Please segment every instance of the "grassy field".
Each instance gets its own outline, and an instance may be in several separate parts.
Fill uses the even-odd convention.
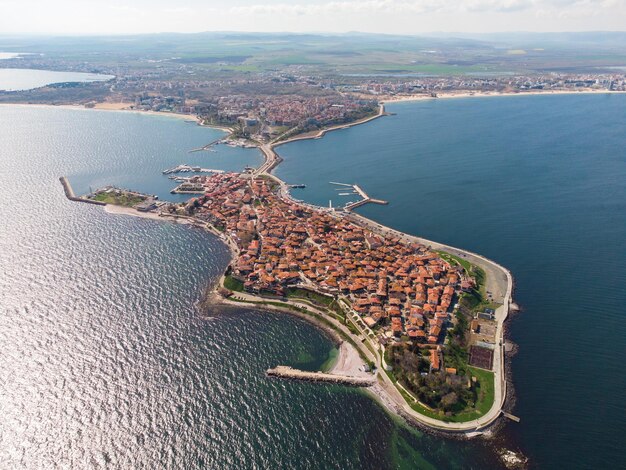
[[[287,288],[286,294],[288,298],[294,298],[305,299],[309,300],[314,303],[323,306],[328,306],[334,302],[334,299],[331,297],[323,295],[307,289],[295,288]]]
[[[472,264],[468,261],[464,259],[454,255],[448,253],[443,251],[436,251],[444,260],[451,264],[456,264],[462,266],[469,274],[472,270]]]
[[[512,35],[506,38],[495,36],[452,38],[364,34],[343,34],[235,33],[206,32],[191,34],[150,34],[118,37],[92,36],[69,38],[61,36],[0,37],[14,51],[36,53],[31,57],[20,58],[32,68],[42,61],[61,59],[65,67],[88,65],[90,70],[113,72],[121,67],[137,72],[158,72],[161,79],[179,78],[200,79],[280,71],[290,73],[383,75],[410,74],[421,75],[506,74],[551,70],[587,71],[592,67],[622,66],[626,61],[625,33],[604,33],[597,37],[587,34],[574,39],[571,34],[566,36],[532,35]]]
[[[95,195],[94,200],[103,202],[107,204],[111,204],[116,205],[127,207],[133,207],[143,201],[144,199],[140,197],[126,194],[117,195],[112,193],[102,192]]]
[[[239,280],[236,279],[230,275],[226,275],[223,284],[225,288],[234,292],[243,292],[243,282]]]
[[[494,374],[493,372],[473,367],[468,367],[473,376],[477,377],[480,387],[478,399],[475,407],[478,414],[476,417],[482,416],[488,412],[493,405],[495,397]]]

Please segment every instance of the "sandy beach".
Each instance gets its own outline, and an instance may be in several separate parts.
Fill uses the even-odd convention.
[[[130,102],[101,102],[95,104],[94,109],[115,110],[127,110],[134,104]]]
[[[369,373],[364,371],[363,366],[363,361],[354,347],[347,342],[343,341],[339,346],[338,356],[334,365],[328,372],[334,374],[361,377],[372,377]]]
[[[379,103],[388,104],[401,102],[445,99],[483,97],[501,97],[524,96],[555,95],[568,95],[591,94],[621,94],[626,92],[619,91],[584,89],[582,90],[557,90],[539,91],[501,92],[472,92],[466,91],[438,93],[436,97],[425,94],[398,96],[384,96]]]
[[[161,215],[160,213],[152,212],[140,212],[133,208],[119,206],[108,204],[103,207],[106,213],[118,215],[123,215],[160,221],[165,222],[175,223],[189,225],[196,225],[193,219],[177,216]]]

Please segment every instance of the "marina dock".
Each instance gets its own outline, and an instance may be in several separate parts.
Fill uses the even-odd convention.
[[[204,173],[213,173],[217,174],[224,173],[224,170],[211,169],[203,168],[195,166],[191,166],[186,164],[182,164],[172,168],[167,169],[162,172],[165,175],[174,174],[183,172]]]
[[[345,205],[343,210],[350,211],[365,204],[370,203],[383,205],[387,205],[388,201],[372,198],[359,186],[355,184],[351,184],[335,182],[329,182],[331,184],[343,187],[349,187],[353,189],[353,194],[358,194],[362,199]],[[352,193],[339,193],[339,195],[344,196],[350,195]],[[344,190],[343,188],[339,190]]]
[[[350,376],[330,374],[321,372],[312,372],[304,371],[285,366],[276,366],[278,367],[266,371],[267,376],[290,379],[314,382],[322,382],[346,385],[356,387],[367,387],[372,386],[375,382],[375,378],[354,377]]]

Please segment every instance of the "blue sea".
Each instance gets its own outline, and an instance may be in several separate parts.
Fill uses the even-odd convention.
[[[523,309],[508,324],[509,337],[520,349],[510,361],[515,393],[513,412],[522,422],[508,424],[502,433],[512,447],[520,447],[534,468],[623,468],[626,437],[626,406],[623,399],[626,386],[626,179],[626,95],[579,95],[469,98],[398,103],[386,106],[393,114],[353,128],[328,133],[323,139],[294,142],[277,148],[284,160],[275,173],[289,183],[306,183],[306,190],[291,190],[294,197],[322,205],[342,205],[351,198],[340,196],[330,181],[359,184],[370,196],[390,201],[388,206],[369,205],[358,209],[359,213],[400,230],[486,255],[509,268],[515,279],[515,300]]]
[[[65,174],[79,194],[109,183],[169,197],[173,184],[160,172],[181,162],[234,171],[261,162],[259,151],[218,146],[215,152],[188,152],[224,135],[220,132],[168,117],[86,110],[0,106],[0,376],[0,469],[95,468],[327,469],[498,468],[499,461],[493,449],[505,444],[494,442],[450,440],[412,429],[390,417],[364,392],[348,388],[273,380],[265,376],[266,368],[284,364],[315,370],[328,359],[334,345],[320,330],[300,319],[250,308],[200,307],[198,303],[207,286],[214,284],[230,260],[227,248],[212,235],[189,226],[108,214],[99,207],[67,201],[57,178]]]

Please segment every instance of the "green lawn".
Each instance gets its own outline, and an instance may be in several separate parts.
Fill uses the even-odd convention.
[[[449,263],[454,264],[458,264],[462,266],[470,274],[472,269],[472,264],[468,261],[462,258],[448,253],[443,251],[436,251],[441,257],[443,259]]]
[[[285,291],[288,298],[305,299],[309,300],[315,304],[323,306],[328,306],[334,302],[334,299],[331,297],[323,295],[313,291],[307,289],[297,288],[289,288]]]
[[[236,279],[230,275],[226,275],[223,284],[225,288],[234,292],[243,292],[243,282],[239,280]]]
[[[493,372],[473,367],[469,367],[470,372],[478,379],[480,386],[477,403],[476,404],[476,409],[479,413],[477,417],[484,415],[491,409],[495,399],[495,387],[494,382],[495,378]]]
[[[107,204],[117,205],[127,207],[132,207],[138,204],[144,200],[143,198],[137,196],[133,196],[126,194],[117,195],[113,193],[102,192],[95,195],[93,199],[94,200],[103,202]]]

